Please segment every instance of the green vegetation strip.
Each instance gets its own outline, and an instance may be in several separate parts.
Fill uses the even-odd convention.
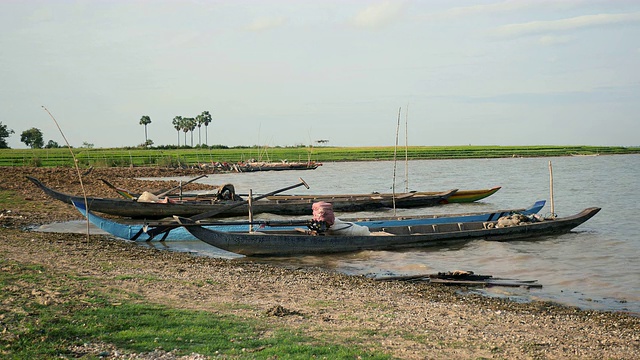
[[[157,350],[173,351],[178,356],[194,353],[218,357],[245,359],[283,358],[292,359],[329,358],[359,358],[388,359],[385,355],[310,338],[287,328],[269,329],[266,321],[241,319],[230,315],[219,315],[203,311],[178,310],[151,303],[137,302],[117,292],[110,293],[90,277],[78,278],[57,274],[50,274],[43,266],[22,264],[1,260],[0,285],[3,290],[0,294],[0,359],[77,358],[94,359],[112,355],[114,348],[121,353],[148,353]],[[92,344],[103,344],[104,348],[97,353],[91,353]]]
[[[16,194],[14,191],[0,190],[0,206],[5,207],[11,207],[23,205],[28,202],[21,196]]]
[[[72,149],[80,165],[85,167],[146,166],[172,167],[189,166],[219,162],[235,163],[255,159],[260,161],[319,162],[360,161],[393,160],[395,155],[398,159],[440,159],[525,157],[539,157],[558,156],[636,154],[640,153],[640,147],[563,146],[413,146],[406,148],[380,147],[275,147],[266,149],[258,147],[241,147],[227,148],[222,146],[187,148],[126,148],[108,149],[80,148]],[[53,148],[51,149],[0,149],[0,166],[41,166],[45,167],[66,166],[73,166],[73,160],[68,148]]]

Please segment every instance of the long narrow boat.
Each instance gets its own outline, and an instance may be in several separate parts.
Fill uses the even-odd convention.
[[[501,187],[497,186],[487,189],[465,190],[459,190],[446,199],[442,200],[440,204],[455,203],[471,203],[485,198],[496,193]],[[287,195],[280,194],[267,197],[270,200],[298,200],[315,199],[321,198],[326,199],[338,199],[346,197],[359,196],[365,196],[365,194],[343,194],[321,195]],[[416,192],[410,192],[414,197],[425,196],[432,196],[438,193],[436,192],[427,192],[420,191]],[[377,195],[388,197],[394,196],[393,194],[387,193]]]
[[[527,222],[512,226],[498,227],[498,221],[449,223],[443,224],[386,227],[380,232],[369,235],[312,235],[298,231],[262,231],[251,233],[245,232],[241,233],[223,232],[192,224],[189,219],[178,218],[188,231],[201,240],[220,249],[249,256],[289,255],[352,252],[364,250],[388,250],[423,247],[465,242],[478,239],[497,241],[511,241],[569,232],[592,217],[601,210],[597,207],[590,207],[577,214],[563,218],[547,219],[535,222]]]
[[[348,218],[341,219],[342,221],[368,227],[372,231],[378,231],[383,228],[402,225],[411,226],[480,221],[491,221],[512,214],[535,215],[545,206],[545,200],[539,200],[528,208],[500,210],[482,213],[443,214],[406,217]],[[88,218],[91,223],[102,230],[119,238],[135,241],[170,241],[193,240],[197,239],[183,227],[177,227],[169,230],[156,237],[150,236],[146,231],[158,226],[167,226],[166,222],[147,223],[138,221],[111,220],[99,216],[90,211],[87,213],[84,201],[79,202],[73,201],[73,204],[79,212]],[[249,231],[249,221],[219,221],[217,222],[202,222],[198,225],[219,231],[234,232],[244,232]],[[290,230],[305,224],[303,220],[292,220],[289,225],[284,221],[265,221],[259,220],[252,223],[255,228],[262,230]]]
[[[232,168],[237,172],[246,172],[269,171],[298,170],[314,170],[320,166],[322,166],[322,163],[314,162],[313,161],[307,162],[286,162],[246,162],[232,165]]]
[[[442,202],[444,203],[468,203],[477,201],[485,198],[490,196],[494,194],[502,188],[499,186],[488,189],[468,190],[459,190],[450,197]]]
[[[448,198],[440,203],[468,203],[478,201],[494,194],[502,188],[499,186],[486,189],[466,190],[458,190]],[[358,196],[369,196],[372,194],[362,194],[358,195],[352,194],[311,195],[288,195],[279,194],[268,196],[267,199],[272,200],[291,200],[316,199],[320,197],[324,199],[330,198],[331,199]],[[109,187],[113,189],[118,193],[125,198],[131,199],[139,197],[141,195],[129,191],[125,189],[119,188],[104,179],[100,179]],[[206,194],[193,194],[169,195],[170,198],[177,198],[199,200],[215,197],[218,194],[212,193]],[[410,192],[417,196],[424,195],[429,196],[438,194],[438,192]],[[202,176],[189,180],[187,184],[204,176]],[[386,196],[392,196],[392,194],[383,194]]]
[[[427,196],[417,196],[413,193],[397,194],[393,197],[376,194],[346,197],[338,199],[323,198],[296,200],[273,200],[263,199],[252,202],[252,210],[253,214],[268,213],[284,215],[312,215],[312,202],[325,201],[331,202],[335,211],[349,212],[379,210],[395,207],[400,208],[424,207],[438,205],[458,190],[454,189]],[[222,210],[216,216],[223,217],[244,215],[248,214],[249,209],[247,203],[228,210],[229,205],[238,204],[237,200],[178,201],[167,203],[140,202],[129,199],[92,197],[87,199],[90,210],[111,215],[126,217],[148,219],[157,219],[176,215],[188,217],[195,215]],[[84,202],[84,197],[59,192],[46,186],[37,179],[29,176],[27,178],[51,197],[69,204],[73,201]]]

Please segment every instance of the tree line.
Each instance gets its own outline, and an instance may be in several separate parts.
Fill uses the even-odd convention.
[[[21,132],[21,141],[31,148],[56,148],[61,146],[58,143],[50,139],[45,146],[43,135],[40,129],[34,127]],[[5,125],[0,122],[0,149],[5,149],[9,148],[8,144],[6,140],[10,136],[15,133],[14,130],[10,129]]]
[[[202,113],[194,117],[175,116],[172,121],[172,125],[177,131],[177,145],[180,146],[180,131],[184,132],[184,145],[187,145],[187,133],[191,132],[191,147],[193,147],[193,133],[196,128],[198,129],[198,144],[202,146],[201,135],[201,128],[203,124],[205,128],[205,144],[208,144],[208,125],[212,123],[212,117],[209,111],[203,111]],[[45,146],[42,130],[34,127],[22,132],[20,141],[31,148],[57,148],[62,147],[55,141],[50,139]],[[0,149],[5,149],[9,148],[6,139],[16,132],[10,129],[0,121]],[[139,146],[144,147],[151,147],[153,142],[148,136],[147,127],[152,121],[149,116],[145,115],[139,120],[139,124],[144,126],[145,136],[145,141]],[[93,147],[93,144],[84,142],[82,147]]]
[[[193,132],[197,126],[198,130],[198,144],[202,144],[201,137],[201,126],[204,125],[205,127],[205,144],[209,145],[208,144],[208,126],[212,121],[212,117],[209,111],[203,111],[201,114],[196,116],[195,118],[191,117],[187,117],[177,116],[172,120],[172,124],[174,128],[177,132],[177,145],[180,146],[180,131],[184,132],[185,139],[183,144],[186,145],[186,137],[188,132],[191,132],[191,145],[193,148]]]
[[[194,117],[175,116],[172,121],[172,125],[177,132],[177,145],[180,146],[180,132],[184,132],[184,146],[187,142],[187,133],[191,132],[191,137],[190,146],[193,147],[193,133],[197,127],[198,131],[198,145],[202,145],[201,136],[201,128],[203,124],[205,127],[205,144],[208,145],[208,126],[212,121],[212,117],[209,111],[203,111],[202,113]],[[145,126],[145,142],[140,146],[149,147],[153,145],[153,141],[148,138],[147,126],[152,122],[151,118],[147,115],[145,115],[140,118],[139,124]]]

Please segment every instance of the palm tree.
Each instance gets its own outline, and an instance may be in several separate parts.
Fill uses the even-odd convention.
[[[181,123],[181,129],[184,133],[184,144],[186,147],[187,143],[187,133],[188,133],[190,129],[189,122],[189,118],[182,118]]]
[[[201,113],[202,120],[202,124],[206,125],[205,126],[205,142],[207,146],[208,144],[208,124],[212,122],[212,117],[209,111],[203,111],[202,115]]]
[[[148,144],[147,131],[147,125],[151,123],[152,122],[150,118],[151,117],[144,115],[146,116],[142,116],[139,122],[140,125],[144,125],[145,129],[145,145]]]
[[[186,121],[187,124],[186,125],[191,133],[191,147],[193,147],[193,132],[197,126],[197,122],[195,118],[187,118]]]
[[[199,133],[198,140],[198,144],[201,145],[201,126],[204,122],[203,116],[201,115],[197,115],[195,119],[196,119],[196,121]]]
[[[175,116],[172,122],[173,127],[177,130],[178,137],[178,147],[180,146],[179,139],[180,139],[179,134],[181,129],[182,131],[182,126],[183,118],[180,116]]]

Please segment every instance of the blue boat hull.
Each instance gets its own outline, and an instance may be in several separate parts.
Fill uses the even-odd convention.
[[[540,200],[527,209],[518,209],[500,210],[495,212],[458,214],[446,214],[407,218],[380,218],[364,220],[352,220],[355,224],[369,227],[371,231],[377,231],[384,227],[403,226],[411,226],[448,223],[464,222],[491,221],[515,212],[525,215],[537,214],[545,205],[546,201]],[[82,215],[87,216],[91,223],[102,230],[116,237],[133,241],[186,241],[198,239],[183,227],[179,226],[171,229],[156,236],[151,236],[146,232],[153,227],[142,223],[127,224],[100,217],[90,211],[86,212],[85,203],[73,200],[73,204]],[[219,231],[228,232],[248,232],[249,224],[239,224],[212,225],[204,227]],[[283,227],[259,226],[260,230],[290,230],[300,226]]]

